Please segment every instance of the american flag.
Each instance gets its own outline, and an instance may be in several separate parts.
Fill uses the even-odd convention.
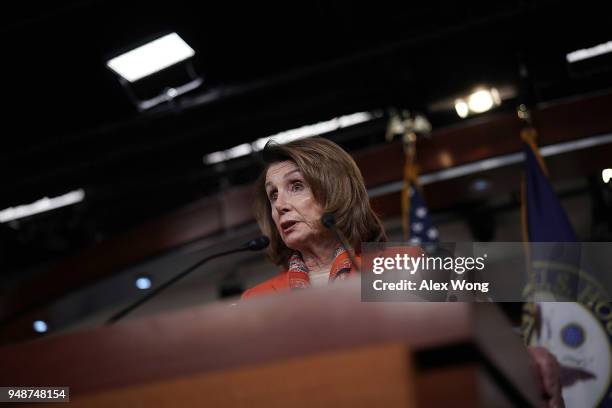
[[[410,242],[414,244],[418,244],[437,243],[439,234],[437,229],[433,224],[427,207],[424,199],[421,193],[414,183],[411,183],[408,193],[410,197],[409,216],[409,225],[408,237]]]

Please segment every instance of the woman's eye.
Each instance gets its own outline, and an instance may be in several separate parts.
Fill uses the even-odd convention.
[[[298,181],[299,182],[296,182],[292,183],[292,190],[295,191],[299,191],[303,189],[303,183]]]
[[[270,201],[274,201],[277,197],[277,192],[273,192],[269,194],[269,199]]]

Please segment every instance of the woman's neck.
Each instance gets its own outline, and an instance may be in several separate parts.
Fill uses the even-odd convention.
[[[328,272],[333,264],[335,251],[339,243],[334,239],[320,240],[313,244],[301,249],[299,251],[306,266],[311,273],[326,271]]]

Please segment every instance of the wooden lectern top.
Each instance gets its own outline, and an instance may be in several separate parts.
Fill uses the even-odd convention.
[[[527,352],[505,317],[493,303],[361,303],[359,278],[326,287],[257,298],[237,303],[221,302],[200,307],[146,318],[129,320],[88,331],[70,333],[0,348],[0,385],[71,386],[71,395],[77,395],[186,377],[271,363],[328,352],[345,351],[354,348],[386,343],[402,343],[413,351],[417,371],[451,365],[467,359],[480,362],[505,391],[522,400],[537,406],[539,396]]]

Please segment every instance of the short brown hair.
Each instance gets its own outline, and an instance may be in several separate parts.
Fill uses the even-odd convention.
[[[361,242],[379,242],[386,241],[386,235],[382,223],[371,207],[361,172],[350,155],[335,143],[327,139],[316,137],[294,141],[283,145],[271,142],[267,143],[262,152],[265,166],[255,185],[255,215],[262,232],[270,238],[270,245],[268,251],[270,258],[275,264],[287,266],[287,262],[293,251],[286,246],[276,229],[271,213],[271,207],[265,188],[265,182],[267,171],[271,164],[289,160],[295,163],[312,190],[316,200],[323,208],[324,213],[330,212],[335,215],[336,225],[344,234],[353,247],[359,251]]]

